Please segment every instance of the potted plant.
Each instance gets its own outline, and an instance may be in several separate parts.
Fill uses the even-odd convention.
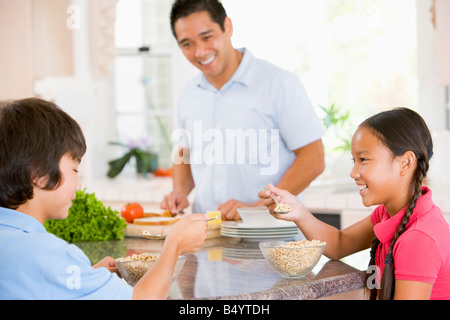
[[[323,190],[329,190],[330,192],[346,190],[354,186],[349,176],[352,166],[350,151],[351,149],[351,142],[353,131],[353,125],[350,119],[350,111],[344,111],[333,103],[328,107],[319,106],[323,112],[322,122],[325,128],[325,135],[323,139],[325,154],[325,171],[312,184]]]
[[[113,145],[122,146],[127,150],[123,156],[117,159],[108,162],[109,166],[109,170],[107,174],[108,178],[113,178],[120,174],[123,169],[133,158],[135,159],[136,171],[139,174],[146,176],[150,172],[155,172],[158,168],[158,158],[157,154],[151,152],[142,147],[139,146],[132,141],[128,144],[124,144],[119,142],[110,142],[109,144]]]

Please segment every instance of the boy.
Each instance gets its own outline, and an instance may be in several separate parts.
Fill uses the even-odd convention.
[[[79,125],[67,114],[54,104],[37,98],[31,98],[0,103],[0,274],[0,299],[166,299],[170,288],[172,275],[178,256],[184,252],[193,252],[199,250],[206,238],[207,225],[203,214],[194,214],[185,217],[176,223],[167,238],[158,261],[133,288],[127,284],[117,276],[114,261],[110,256],[91,267],[89,260],[80,249],[46,232],[44,225],[45,219],[62,219],[66,218],[76,192],[81,186],[77,173],[79,163],[86,150],[85,140]],[[78,281],[73,281],[76,276]]]

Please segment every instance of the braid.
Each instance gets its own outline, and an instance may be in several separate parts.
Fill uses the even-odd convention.
[[[395,269],[393,257],[393,249],[396,242],[401,235],[406,231],[406,227],[415,208],[419,197],[421,196],[422,181],[426,175],[428,168],[428,161],[418,158],[418,166],[416,170],[416,177],[414,185],[414,192],[408,207],[402,220],[397,229],[387,255],[386,254],[385,267],[381,281],[380,298],[382,300],[392,300],[395,292],[395,275],[394,273]]]
[[[377,249],[380,243],[380,242],[376,236],[372,241],[370,253],[370,259],[369,266],[375,266],[376,264],[375,258]],[[377,296],[377,290],[376,286],[375,286],[370,289],[370,294],[369,299],[372,300],[376,300]],[[368,271],[366,274],[365,281],[366,285],[368,283],[368,279],[370,275]]]

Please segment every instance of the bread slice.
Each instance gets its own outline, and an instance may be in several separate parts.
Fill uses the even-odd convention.
[[[166,225],[173,224],[178,221],[181,217],[143,217],[145,218],[140,218],[134,219],[133,223],[137,225]]]

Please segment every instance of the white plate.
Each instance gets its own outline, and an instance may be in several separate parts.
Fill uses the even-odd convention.
[[[260,235],[260,234],[264,235],[265,234],[269,235],[278,234],[296,234],[300,231],[298,229],[286,230],[288,229],[282,230],[270,230],[272,231],[266,230],[256,230],[258,229],[250,230],[234,230],[222,229],[223,232],[230,234],[235,234],[252,235],[256,234]]]
[[[261,241],[269,239],[294,239],[297,235],[298,234],[286,235],[254,235],[250,236],[246,235],[238,235],[226,234],[222,234],[223,236],[235,238],[255,239]]]
[[[299,233],[299,229],[289,230],[277,230],[273,231],[261,230],[246,231],[242,230],[233,230],[221,229],[221,235],[230,237],[247,238],[267,239],[268,238],[272,239],[285,238],[292,238],[296,237]]]
[[[222,222],[222,228],[225,227],[225,228],[244,229],[282,229],[289,228],[294,229],[292,228],[298,229],[294,222],[284,221],[275,221],[275,223],[269,223],[271,224],[263,223],[248,223],[240,221],[225,221],[227,222]]]
[[[243,221],[226,221],[221,224],[221,235],[225,236],[257,240],[272,239],[290,239],[294,238],[299,234],[299,230],[295,223],[276,219],[269,213],[267,208],[255,207],[257,208],[242,208],[238,209]]]
[[[262,226],[260,225],[268,226],[272,226],[278,227],[295,225],[295,223],[287,221],[277,219],[271,215],[267,207],[245,207],[239,208],[237,210],[243,222],[251,226]]]

